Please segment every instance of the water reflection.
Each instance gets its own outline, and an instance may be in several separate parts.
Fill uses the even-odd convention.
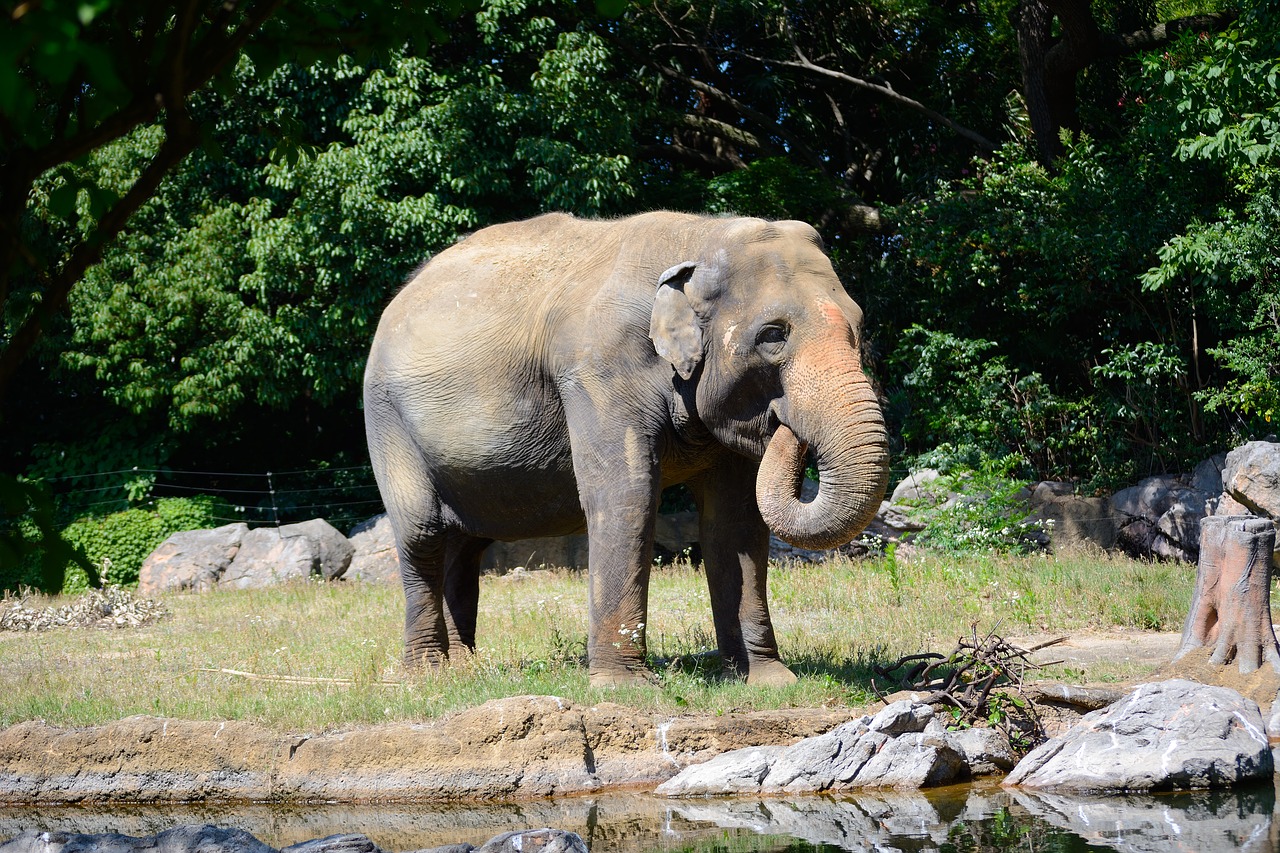
[[[622,793],[518,804],[454,805],[194,805],[141,808],[0,807],[0,840],[30,828],[86,833],[119,832],[133,836],[151,835],[180,824],[214,824],[241,827],[275,848],[338,833],[364,833],[386,851],[404,851],[461,842],[477,845],[508,829],[550,826],[579,832],[594,853],[644,853],[669,850],[748,851],[825,848],[851,851],[1114,850],[1120,851],[1221,850],[1262,851],[1280,849],[1273,788],[1166,796],[1087,798],[1005,791],[994,785],[976,785],[927,792],[884,792],[837,798],[667,800],[644,793]]]

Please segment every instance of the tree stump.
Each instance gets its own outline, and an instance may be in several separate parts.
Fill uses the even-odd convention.
[[[1210,516],[1201,520],[1201,535],[1197,577],[1191,606],[1175,661],[1192,651],[1213,644],[1217,644],[1209,659],[1210,664],[1221,666],[1235,661],[1242,675],[1253,673],[1265,662],[1280,674],[1280,648],[1277,644],[1270,611],[1270,576],[1276,533],[1272,520],[1251,516]]]

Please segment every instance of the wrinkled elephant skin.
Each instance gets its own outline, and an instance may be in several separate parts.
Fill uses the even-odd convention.
[[[769,530],[804,548],[831,547],[856,537],[878,507],[887,479],[887,445],[882,414],[860,362],[861,311],[843,290],[813,228],[802,223],[656,213],[615,221],[587,221],[560,214],[485,229],[435,256],[384,310],[364,375],[365,417],[372,463],[396,536],[406,600],[406,662],[431,663],[474,645],[480,555],[492,541],[572,533],[585,528],[589,536],[589,666],[593,685],[646,682],[644,637],[655,515],[663,487],[686,482],[700,511],[700,533],[717,639],[726,665],[754,683],[783,684],[795,678],[780,661],[765,596]],[[820,493],[808,502],[798,497],[807,452],[820,470]]]

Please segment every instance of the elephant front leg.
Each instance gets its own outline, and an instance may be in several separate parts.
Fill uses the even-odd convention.
[[[734,459],[689,484],[699,508],[700,538],[718,644],[726,669],[744,676],[749,684],[779,686],[795,683],[797,677],[781,661],[766,597],[769,531],[761,517],[754,498],[755,466]]]
[[[658,459],[653,445],[614,412],[602,417],[580,401],[580,406],[570,409],[570,428],[575,474],[589,535],[588,656],[590,679],[592,686],[646,685],[656,680],[647,663],[646,637],[648,590],[652,562],[654,525],[659,495]]]

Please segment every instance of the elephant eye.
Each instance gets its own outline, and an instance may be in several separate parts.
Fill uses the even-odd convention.
[[[778,352],[787,341],[790,329],[787,325],[770,323],[761,328],[757,336],[757,345],[762,346],[772,352]]]

